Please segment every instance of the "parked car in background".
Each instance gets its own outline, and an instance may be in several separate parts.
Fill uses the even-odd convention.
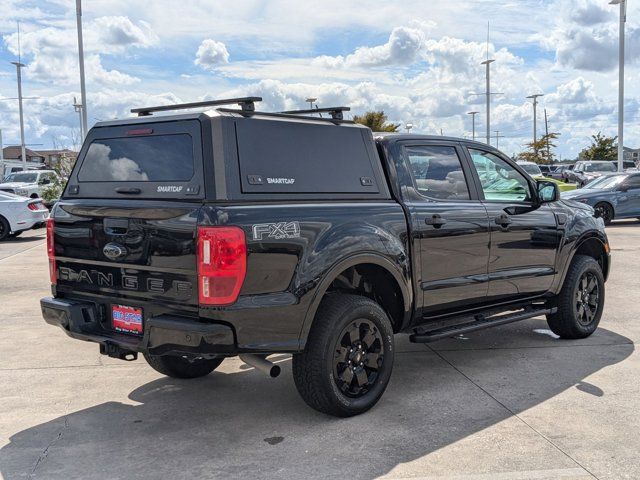
[[[40,201],[0,191],[0,242],[10,236],[17,236],[27,230],[43,226],[49,215],[49,211]]]
[[[583,187],[586,184],[600,176],[608,173],[612,173],[616,171],[616,166],[610,161],[578,161],[575,165],[574,169],[567,172],[566,181],[577,183],[579,188]]]
[[[569,166],[570,165],[568,165],[562,164],[553,166],[548,176],[557,180],[563,180],[563,172],[567,170]]]
[[[571,192],[566,192],[561,195],[563,199],[568,199],[593,206],[596,216],[601,217],[607,226],[613,219],[632,218],[640,218],[640,173],[615,173],[608,175],[602,176],[588,183],[584,188]]]
[[[547,178],[543,173],[541,167],[549,167],[546,165],[539,165],[533,162],[521,161],[516,162],[533,178],[537,180],[546,180],[551,181],[557,184],[560,191],[568,191],[576,189],[578,187],[574,184],[571,184],[563,182],[553,178]]]
[[[56,178],[56,173],[52,170],[29,170],[15,173],[8,175],[0,185],[0,191],[14,194],[26,197],[35,198],[40,198],[42,194],[42,190]]]
[[[545,177],[549,177],[550,173],[555,169],[555,167],[550,165],[539,165],[539,167],[542,173]]]
[[[637,167],[636,163],[634,161],[628,160],[624,160],[623,163],[623,171],[626,171],[630,169],[636,169]],[[618,163],[617,160],[612,160],[611,163],[613,163],[615,167],[616,171],[618,167]]]

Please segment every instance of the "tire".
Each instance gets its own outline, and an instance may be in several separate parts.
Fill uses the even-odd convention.
[[[603,202],[595,204],[594,208],[595,212],[595,216],[603,219],[605,225],[609,225],[614,217],[614,213],[613,209],[609,203]]]
[[[161,356],[144,353],[143,355],[148,364],[155,370],[164,375],[174,378],[189,379],[201,377],[207,375],[217,368],[223,362],[223,357],[211,359],[197,359],[192,362],[182,357],[167,355]]]
[[[557,312],[547,316],[547,321],[550,328],[554,333],[564,339],[579,339],[588,337],[597,329],[603,310],[605,298],[604,278],[599,264],[591,257],[577,254],[572,261],[567,273],[563,287],[557,298]]]
[[[393,330],[389,318],[380,305],[368,298],[350,294],[334,294],[326,297],[321,303],[310,331],[305,350],[293,356],[292,366],[294,381],[300,395],[310,407],[320,412],[339,417],[347,417],[364,413],[376,404],[386,389],[391,375],[394,357],[394,347]]]
[[[10,227],[9,223],[4,217],[0,216],[0,241],[5,240],[9,235],[10,231]]]

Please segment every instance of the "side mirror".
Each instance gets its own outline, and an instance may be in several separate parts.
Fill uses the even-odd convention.
[[[560,192],[557,184],[554,182],[543,180],[537,180],[537,189],[538,199],[541,204],[548,203],[556,201],[560,199]]]

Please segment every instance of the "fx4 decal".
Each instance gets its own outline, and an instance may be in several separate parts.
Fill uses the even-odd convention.
[[[257,224],[252,226],[253,240],[262,240],[265,238],[281,239],[288,238],[300,238],[300,226],[298,221],[293,221],[291,222],[283,222],[273,223]]]

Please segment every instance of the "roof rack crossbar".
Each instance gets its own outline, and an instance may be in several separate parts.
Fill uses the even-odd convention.
[[[139,116],[148,116],[152,114],[152,112],[176,110],[205,107],[227,105],[237,104],[241,107],[242,111],[249,112],[255,111],[255,107],[254,103],[262,101],[262,97],[239,97],[241,98],[236,98],[216,100],[197,102],[178,104],[157,106],[151,107],[146,107],[131,109],[131,113],[135,113]]]
[[[350,111],[350,107],[341,106],[337,107],[328,107],[298,110],[283,111],[278,113],[285,114],[290,114],[295,115],[314,114],[329,113],[333,119],[338,120],[343,120],[343,112]]]

